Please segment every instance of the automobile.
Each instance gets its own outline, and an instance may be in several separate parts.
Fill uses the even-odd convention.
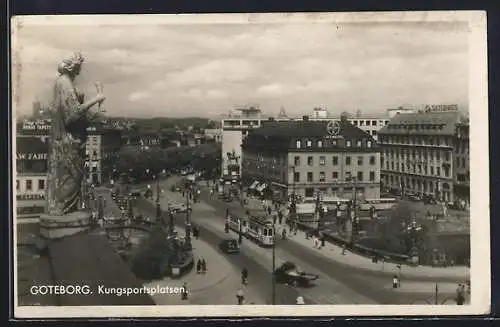
[[[172,210],[173,212],[180,213],[186,212],[187,210],[191,210],[191,209],[190,205],[189,208],[186,204],[182,203],[169,203],[168,206],[169,210]]]
[[[229,239],[224,239],[219,245],[220,249],[225,253],[232,254],[241,252],[240,251],[240,247],[238,241],[235,239],[231,238]]]
[[[222,200],[225,202],[231,202],[233,201],[233,197],[231,195],[227,194],[223,195],[222,196]]]
[[[301,270],[292,262],[286,261],[278,268],[274,272],[277,283],[287,284],[296,287],[308,287],[312,285],[312,282],[318,279],[319,275],[308,273]]]

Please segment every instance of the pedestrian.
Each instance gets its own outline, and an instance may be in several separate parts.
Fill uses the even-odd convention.
[[[196,267],[196,271],[198,275],[201,272],[202,268],[202,263],[200,259],[198,259],[197,262]]]
[[[202,269],[202,273],[205,274],[207,271],[207,267],[206,262],[204,258],[202,258],[201,265]]]
[[[346,244],[343,244],[342,249],[342,255],[345,255],[346,249]]]
[[[248,282],[248,271],[246,267],[244,267],[244,270],[243,268],[241,276],[242,278],[242,284],[246,285]]]
[[[284,227],[282,230],[282,239],[285,240],[286,238],[286,230]]]
[[[278,211],[278,221],[280,225],[282,224],[283,216],[282,212],[280,211]]]
[[[181,292],[181,300],[187,300],[188,298],[187,282],[184,282]]]
[[[271,215],[272,211],[271,207],[269,206],[267,209],[269,215]]]
[[[465,301],[464,290],[463,285],[459,283],[456,292],[456,301],[457,305],[463,305]]]
[[[392,285],[394,289],[395,289],[400,287],[400,283],[399,279],[397,275],[394,275],[393,278]]]
[[[238,305],[242,305],[244,302],[244,292],[241,288],[237,290],[236,295],[238,303]]]
[[[321,248],[325,247],[325,238],[323,234],[321,236]]]

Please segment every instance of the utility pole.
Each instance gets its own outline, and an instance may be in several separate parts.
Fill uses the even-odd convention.
[[[190,205],[189,196],[191,191],[190,188],[192,187],[188,187],[187,189],[186,187],[186,237],[189,241],[190,239],[191,228],[190,213]]]
[[[272,255],[272,305],[275,305],[276,303],[276,284],[275,265],[276,265],[275,260],[275,246],[276,242],[275,229],[275,224],[273,220],[273,236]]]

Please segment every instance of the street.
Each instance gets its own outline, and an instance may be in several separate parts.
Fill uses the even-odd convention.
[[[290,240],[278,240],[276,247],[276,258],[277,266],[286,259],[294,262],[307,272],[316,273],[321,276],[314,287],[306,289],[300,289],[300,295],[307,297],[308,303],[329,304],[402,304],[435,302],[435,284],[438,283],[438,301],[442,303],[453,296],[456,285],[455,281],[448,278],[434,278],[430,276],[414,277],[405,277],[403,272],[401,289],[395,290],[390,287],[392,275],[385,272],[361,269],[332,260],[327,259],[320,254],[318,250],[297,243]],[[225,212],[228,207],[232,211],[243,213],[244,209],[237,203],[226,203],[212,197],[205,191],[201,193],[200,202],[193,205],[192,221],[201,227],[201,237],[215,247],[226,235],[223,229]],[[245,239],[242,248],[242,253],[236,256],[231,256],[231,262],[241,269],[246,265],[252,277],[256,272],[262,288],[270,290],[271,286],[271,250],[262,248]],[[171,185],[180,179],[177,176],[162,182],[161,187],[163,191],[161,198],[162,207],[165,208],[168,202],[179,202],[183,201],[182,195],[169,192]],[[277,299],[283,291],[288,293],[290,288],[277,286]],[[177,214],[176,223],[182,225],[185,219],[185,214]],[[149,210],[153,210],[154,206],[150,203]],[[304,237],[301,232],[295,237]],[[146,208],[145,202],[140,207]],[[294,289],[294,295],[299,293]],[[150,211],[152,216],[155,211]]]

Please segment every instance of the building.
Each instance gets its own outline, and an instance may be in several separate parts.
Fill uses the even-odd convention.
[[[48,144],[37,137],[27,137],[25,136],[16,138],[16,169],[15,178],[16,190],[15,194],[16,198],[16,206],[18,217],[37,216],[45,211],[45,195],[47,183],[47,168]]]
[[[262,121],[267,120],[267,119],[261,112],[258,106],[247,106],[245,107],[235,109],[236,113],[232,112],[230,113],[222,119],[222,156],[221,169],[222,177],[227,176],[231,176],[231,180],[233,180],[235,176],[239,180],[241,169],[241,156],[242,152],[241,147],[243,140],[247,136],[249,131],[260,127]],[[235,162],[237,162],[237,170],[234,169]],[[229,170],[230,166],[231,166],[231,173]]]
[[[389,118],[390,119],[394,118],[395,115],[403,113],[409,114],[407,113],[415,113],[415,111],[414,109],[404,108],[400,106],[400,107],[397,108],[387,109],[387,113]]]
[[[402,113],[394,116],[388,125],[379,131],[382,154],[382,181],[384,185],[393,190],[407,194],[411,192],[429,196],[446,201],[454,201],[454,191],[455,179],[459,177],[456,172],[456,157],[455,149],[463,146],[469,140],[462,133],[458,143],[458,131],[464,131],[460,125],[461,117],[460,111],[423,111],[415,113]],[[462,166],[462,159],[460,159],[461,171],[460,177],[464,175],[464,171],[468,169],[468,163]]]
[[[466,204],[470,204],[470,188],[469,143],[469,124],[467,121],[463,121],[456,125],[456,135],[454,147],[454,159],[453,163],[454,179],[454,183],[453,188],[456,199],[463,200]]]
[[[213,140],[213,142],[218,143],[222,143],[222,129],[218,128],[216,129],[205,129],[204,132],[205,136],[207,140]]]
[[[379,148],[372,136],[344,119],[314,121],[305,116],[303,120],[279,121],[271,120],[262,123],[262,127],[250,132],[247,138],[243,141],[242,174],[243,183],[247,185],[264,184],[270,185],[275,197],[279,197],[284,200],[294,193],[299,196],[310,197],[320,194],[345,198],[353,198],[355,188],[358,199],[367,198],[378,198],[380,194],[380,157]]]
[[[386,125],[390,120],[389,116],[383,116],[379,117],[371,116],[367,116],[365,117],[349,117],[348,120],[353,125],[358,127],[369,134],[376,140],[378,139],[378,131]],[[310,121],[340,121],[339,116],[333,117],[326,108],[319,108],[314,108],[312,113],[308,116]],[[283,107],[276,119],[278,121],[303,120],[303,117],[289,117],[283,114],[284,110]]]

